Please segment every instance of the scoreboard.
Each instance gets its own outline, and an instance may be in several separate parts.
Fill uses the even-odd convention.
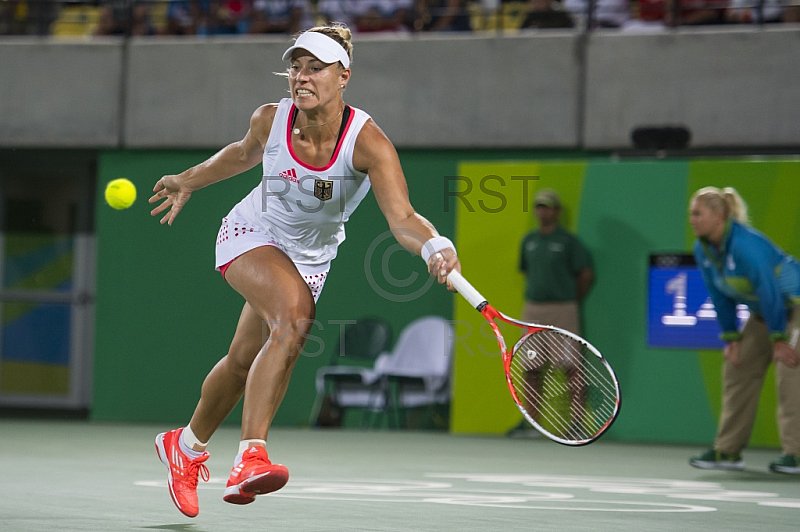
[[[663,253],[649,255],[648,291],[648,320],[647,347],[699,349],[721,349],[725,344],[718,338],[721,331],[716,319],[716,313],[692,254],[680,253]],[[749,316],[749,311],[746,305],[737,305],[737,316],[740,328]]]

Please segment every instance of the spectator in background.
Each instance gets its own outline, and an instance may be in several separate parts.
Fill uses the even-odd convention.
[[[24,3],[19,0],[2,0],[0,3],[0,35],[20,35],[25,33],[26,27],[26,16]]]
[[[251,5],[250,0],[212,0],[211,7],[210,27],[209,34],[218,35],[234,35],[247,33],[250,19],[251,9]]]
[[[126,35],[126,30],[123,24],[120,20],[111,4],[105,4],[100,10],[98,25],[94,32],[94,35],[102,36],[121,35]]]
[[[728,0],[668,0],[665,21],[668,26],[687,25],[711,25],[724,24],[726,8],[728,4]],[[676,2],[678,6],[678,9],[673,8]]]
[[[252,34],[294,34],[303,29],[311,26],[313,22],[310,18],[310,8],[308,0],[254,0],[250,24],[248,32]]]
[[[583,27],[588,26],[594,28],[621,28],[628,24],[632,18],[631,14],[630,5],[628,0],[596,0],[594,7],[593,19],[590,23],[587,18],[589,6],[588,0],[564,0],[564,7],[578,24]]]
[[[725,9],[728,4],[728,0],[638,0],[639,19],[644,22],[663,22],[666,26],[693,25],[712,25],[725,23]]]
[[[467,0],[416,0],[415,13],[415,18],[413,26],[415,31],[471,31],[470,18],[467,8]]]
[[[591,255],[581,241],[573,234],[560,226],[561,204],[559,195],[551,189],[543,189],[537,192],[534,202],[536,216],[540,228],[527,234],[522,241],[519,268],[526,278],[525,301],[521,317],[522,321],[556,326],[581,336],[580,315],[580,304],[589,292],[594,279],[594,273]],[[581,386],[571,378],[569,368],[565,368],[569,387],[574,401],[580,398]],[[531,430],[524,418],[519,424],[507,433],[513,436]],[[526,375],[526,380],[530,379],[535,388],[538,375]]]
[[[0,35],[34,35],[45,36],[50,34],[53,23],[57,21],[63,4],[55,1],[39,0],[0,0]]]
[[[359,33],[372,32],[386,32],[407,31],[411,28],[414,5],[413,0],[360,0],[357,4],[357,9],[353,12],[355,29]]]
[[[319,0],[317,7],[320,17],[325,23],[342,22],[356,32],[384,32],[407,31],[411,28],[412,22],[413,0]]]
[[[150,4],[142,2],[138,2],[132,6],[126,6],[122,4],[107,4],[101,7],[100,16],[100,21],[94,34],[97,35],[129,35],[139,37],[149,35],[155,35],[156,31],[150,21]]]
[[[539,29],[554,28],[573,28],[575,24],[571,16],[563,7],[561,3],[554,0],[529,0],[529,11],[521,26],[523,28],[535,28]]]
[[[157,34],[151,22],[150,9],[150,5],[147,3],[136,3],[132,10],[132,18],[130,31],[130,35],[135,36],[151,36]]]
[[[174,0],[169,2],[167,13],[167,20],[166,33],[170,35],[208,35],[210,5],[208,0]]]
[[[128,5],[121,3],[114,3],[106,4],[101,7],[98,26],[94,33],[96,35],[115,35],[148,36],[155,35],[156,31],[151,23],[150,10],[150,3],[137,2],[132,5]]]
[[[317,0],[316,5],[316,15],[323,24],[329,24],[335,22],[340,22],[353,29],[354,29],[354,15],[357,10],[357,0]]]
[[[747,205],[734,188],[705,187],[697,191],[690,201],[690,223],[697,238],[694,248],[694,255],[715,308],[722,333],[720,338],[727,343],[723,352],[724,357],[722,410],[714,446],[701,455],[690,459],[690,465],[704,469],[742,470],[745,466],[740,453],[748,444],[756,417],[758,402],[770,362],[774,362],[779,402],[778,421],[783,455],[768,466],[772,472],[800,474],[800,357],[797,349],[800,332],[800,264],[761,233],[747,225]],[[737,328],[736,304],[746,304],[752,312],[740,333]]]
[[[769,23],[777,23],[785,21],[787,10],[791,17],[791,12],[789,7],[785,8],[782,0],[765,0],[761,14],[758,13],[758,8],[753,6],[754,2],[751,0],[731,0],[725,15],[726,22],[735,24],[746,23],[756,23],[760,22]]]

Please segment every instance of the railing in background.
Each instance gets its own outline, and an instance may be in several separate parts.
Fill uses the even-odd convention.
[[[396,32],[405,33],[428,32],[496,32],[502,34],[523,30],[557,28],[588,31],[598,28],[618,28],[622,30],[658,30],[685,25],[762,24],[800,21],[800,0],[529,0],[519,1],[497,0],[259,0],[114,0],[109,2],[62,0],[0,0],[0,35],[28,35],[68,37],[88,37],[98,35],[142,36],[153,35],[201,35],[292,34],[316,24],[332,20],[344,22],[357,33]]]

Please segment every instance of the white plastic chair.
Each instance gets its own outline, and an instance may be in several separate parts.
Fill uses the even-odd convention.
[[[427,407],[436,423],[435,406],[450,403],[450,378],[453,347],[453,330],[450,322],[438,316],[426,316],[413,321],[402,331],[390,356],[379,358],[374,369],[386,385],[384,410],[390,413],[395,426],[407,427],[406,415],[407,410]]]
[[[402,331],[393,349],[378,356],[372,369],[349,366],[328,366],[320,368],[317,373],[316,384],[318,396],[325,393],[326,380],[337,379],[337,384],[333,399],[340,408],[360,408],[383,414],[390,411],[395,414],[406,409],[447,403],[450,399],[450,371],[453,346],[453,335],[451,323],[439,316],[425,316],[410,323]]]

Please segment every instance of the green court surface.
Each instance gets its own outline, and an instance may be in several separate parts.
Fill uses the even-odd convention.
[[[239,441],[238,429],[224,427],[210,441],[210,482],[199,485],[200,515],[192,520],[177,512],[166,489],[166,469],[156,457],[153,442],[156,433],[173,427],[14,420],[0,420],[0,531],[189,531],[194,532],[264,530],[317,531],[489,531],[502,530],[669,531],[798,530],[800,526],[800,477],[768,473],[767,464],[778,455],[774,450],[746,450],[747,469],[743,472],[702,471],[688,467],[687,458],[702,449],[691,447],[622,444],[603,440],[583,448],[564,447],[543,438],[523,439],[451,435],[433,432],[412,432],[273,429],[268,446],[272,460],[288,466],[291,476],[288,486],[245,507],[223,503],[222,492]]]

